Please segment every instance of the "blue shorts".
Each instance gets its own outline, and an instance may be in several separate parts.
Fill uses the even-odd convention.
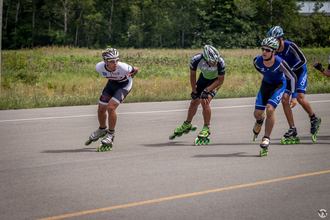
[[[297,93],[306,93],[306,92],[308,81],[307,67],[305,63],[299,70],[295,71],[296,77],[297,75],[296,89]],[[290,81],[287,81],[287,86],[285,92],[286,93],[290,95],[291,95],[291,86]]]
[[[255,109],[261,110],[265,110],[267,104],[271,104],[275,109],[280,102],[284,93],[286,87],[286,83],[282,84],[275,85],[267,83],[263,81],[262,82],[262,83],[259,91],[256,97]]]

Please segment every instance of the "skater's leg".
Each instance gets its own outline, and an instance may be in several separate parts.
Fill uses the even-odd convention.
[[[266,110],[266,114],[265,131],[265,135],[263,136],[270,137],[273,127],[275,123],[275,109],[272,105],[268,104],[267,105]]]
[[[99,104],[98,107],[98,116],[99,126],[100,128],[104,128],[108,127],[106,125],[107,113],[106,115],[107,109],[107,105]]]
[[[108,107],[107,105],[108,116],[108,120],[109,130],[115,130],[115,129],[117,118],[116,110],[119,105],[120,104],[115,101],[111,99],[109,102]]]
[[[284,93],[282,98],[282,102],[283,110],[285,114],[287,121],[289,125],[289,127],[293,127],[295,126],[294,124],[294,120],[292,110],[290,106],[290,98],[289,94],[285,93]]]
[[[310,104],[305,97],[305,94],[303,93],[298,93],[297,100],[298,102],[303,108],[309,116],[310,117],[311,117],[315,114],[314,113]]]
[[[202,111],[204,122],[204,126],[208,126],[210,125],[211,115],[211,110],[210,103],[211,99],[210,97],[208,101],[204,101],[203,99],[202,104],[203,111]]]
[[[197,111],[198,107],[200,103],[200,99],[198,97],[197,99],[193,99],[191,100],[187,115],[186,121],[189,122],[191,122]]]

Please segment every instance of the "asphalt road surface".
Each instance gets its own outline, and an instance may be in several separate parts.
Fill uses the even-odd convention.
[[[307,95],[315,112],[322,118],[322,122],[317,143],[313,145],[309,133],[310,125],[308,116],[299,105],[293,111],[301,142],[297,145],[282,145],[278,142],[288,128],[281,105],[276,110],[276,123],[272,134],[269,155],[262,158],[258,157],[260,138],[255,142],[252,141],[254,98],[224,99],[213,100],[212,107],[211,143],[207,146],[194,146],[193,142],[202,125],[201,111],[199,110],[193,122],[199,127],[197,131],[183,136],[172,141],[168,139],[174,128],[184,121],[189,101],[122,104],[118,109],[118,119],[114,149],[110,152],[94,152],[99,143],[83,146],[92,131],[98,127],[96,114],[97,106],[82,106],[19,110],[0,111],[0,219],[124,219],[163,220],[168,219],[189,220],[200,219],[204,220],[223,219],[275,219],[330,219],[330,197],[330,94]]]

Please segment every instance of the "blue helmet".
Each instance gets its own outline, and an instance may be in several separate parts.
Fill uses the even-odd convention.
[[[279,26],[275,26],[271,28],[267,33],[267,37],[273,37],[278,38],[283,37],[284,33],[282,28]]]

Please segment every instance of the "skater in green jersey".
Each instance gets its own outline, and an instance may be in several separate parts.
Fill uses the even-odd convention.
[[[168,138],[172,139],[183,134],[187,133],[192,130],[196,130],[196,126],[193,126],[191,123],[197,111],[199,105],[202,105],[203,112],[204,124],[202,129],[195,140],[195,145],[201,145],[208,144],[210,141],[209,137],[210,133],[211,110],[210,103],[213,98],[218,90],[224,82],[225,68],[225,63],[223,59],[216,48],[210,45],[204,45],[203,52],[195,55],[191,58],[190,67],[190,83],[192,91],[191,94],[191,100],[186,119],[183,124],[177,127],[174,131],[174,133]],[[198,81],[196,75],[197,69],[201,70]]]

